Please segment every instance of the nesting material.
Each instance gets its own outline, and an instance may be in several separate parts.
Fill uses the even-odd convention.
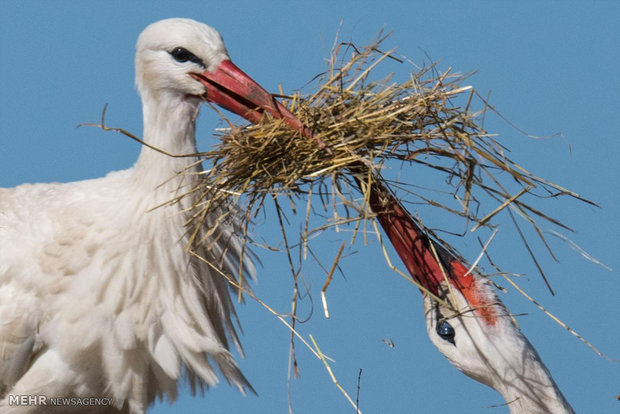
[[[281,196],[292,198],[316,194],[327,205],[344,204],[357,210],[361,219],[373,215],[367,204],[368,194],[360,194],[357,185],[350,185],[353,172],[364,181],[382,180],[378,172],[385,164],[418,163],[446,175],[447,188],[440,190],[451,193],[458,202],[457,208],[431,200],[424,201],[473,222],[473,226],[491,225],[497,214],[509,207],[531,224],[544,242],[537,220],[547,220],[557,225],[563,225],[527,203],[528,195],[549,197],[568,195],[579,198],[576,194],[534,175],[510,159],[498,137],[488,134],[481,125],[482,115],[491,108],[472,87],[461,85],[467,77],[448,70],[440,72],[435,65],[417,68],[399,57],[393,51],[381,51],[384,37],[371,46],[359,48],[345,42],[335,47],[328,62],[328,69],[308,84],[315,92],[280,98],[296,117],[313,130],[314,138],[308,139],[279,120],[266,115],[258,125],[230,126],[220,136],[221,141],[212,151],[201,154],[206,171],[201,185],[194,190],[202,194],[194,206],[190,228],[199,229],[210,211],[229,211],[220,206],[240,205],[244,211],[245,227],[263,207],[265,199]],[[372,80],[383,64],[395,61],[403,63],[401,67],[414,69],[407,80],[400,82],[393,81],[393,76]],[[474,201],[477,209],[469,208]]]

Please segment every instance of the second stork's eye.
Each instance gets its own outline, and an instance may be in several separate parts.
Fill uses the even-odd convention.
[[[172,57],[177,61],[181,63],[188,62],[192,62],[200,65],[205,67],[204,62],[198,57],[188,50],[182,47],[177,47],[169,52]]]
[[[453,344],[455,344],[454,337],[455,339],[455,332],[453,327],[445,320],[441,320],[437,325],[436,330],[438,335],[443,339]]]

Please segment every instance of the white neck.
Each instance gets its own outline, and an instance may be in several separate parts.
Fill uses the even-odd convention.
[[[504,372],[498,373],[501,380],[495,381],[492,385],[505,399],[512,414],[552,413],[556,414],[575,413],[555,383],[548,370],[533,347],[525,337],[521,336],[524,346],[520,351],[522,360],[518,367],[505,367]]]
[[[195,98],[176,95],[170,97],[167,93],[152,94],[147,91],[141,93],[143,104],[144,139],[146,143],[171,155],[182,155],[193,154],[197,152],[195,137],[195,120],[200,110],[200,101]],[[187,184],[195,181],[196,177],[186,173],[196,172],[200,170],[196,157],[173,157],[144,146],[135,165],[134,177],[137,184],[149,192],[159,188],[163,191],[155,191],[167,199],[157,201],[164,202],[174,197],[174,193]]]

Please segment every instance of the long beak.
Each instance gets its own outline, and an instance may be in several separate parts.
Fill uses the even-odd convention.
[[[249,76],[229,60],[223,60],[214,71],[206,71],[200,74],[192,74],[194,78],[200,81],[207,89],[206,100],[214,103],[244,118],[253,123],[258,123],[265,112],[277,118],[281,119],[294,130],[298,130],[308,137],[312,136],[311,130],[305,126],[283,105]]]
[[[438,296],[444,285],[449,282],[452,287],[460,291],[472,307],[481,306],[484,302],[476,286],[476,279],[456,257],[439,244],[434,244],[421,227],[392,193],[380,180],[375,180],[370,189],[369,205],[376,214],[380,224],[411,276],[427,291]],[[301,132],[303,136],[312,139],[314,134],[311,129],[306,126],[268,92],[229,60],[224,60],[215,70],[192,75],[207,87],[206,99],[244,118],[253,123],[257,123],[266,112],[277,118],[281,119],[294,130]],[[362,184],[358,179],[358,185],[362,188]]]
[[[371,208],[377,215],[377,219],[403,263],[411,275],[423,288],[422,293],[429,292],[439,297],[448,288],[459,291],[471,307],[475,309],[481,309],[481,313],[490,323],[494,323],[491,317],[491,313],[484,310],[488,306],[487,299],[477,285],[478,281],[474,273],[470,272],[461,260],[440,243],[434,242],[392,193],[381,181],[375,180],[370,189],[369,204]]]

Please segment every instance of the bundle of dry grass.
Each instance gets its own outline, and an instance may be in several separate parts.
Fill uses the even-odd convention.
[[[240,204],[245,212],[245,227],[264,206],[265,197],[283,195],[290,198],[317,193],[326,205],[339,203],[358,211],[358,219],[373,216],[367,204],[368,194],[359,195],[350,183],[352,174],[369,183],[382,181],[377,171],[389,160],[419,163],[447,175],[448,190],[460,204],[459,209],[428,199],[424,201],[475,223],[475,227],[490,224],[497,213],[509,207],[532,225],[545,244],[537,219],[542,219],[566,227],[524,201],[527,195],[550,197],[568,195],[582,199],[576,194],[534,175],[507,157],[505,148],[496,137],[488,134],[481,126],[482,113],[492,108],[469,86],[461,86],[465,76],[446,71],[440,74],[434,65],[418,69],[404,82],[399,83],[387,78],[372,81],[372,76],[380,64],[390,60],[402,62],[393,51],[385,52],[379,50],[385,36],[372,45],[359,49],[348,43],[342,43],[333,50],[327,71],[315,78],[316,92],[304,96],[300,94],[285,98],[285,105],[314,132],[314,139],[305,138],[301,132],[293,131],[282,121],[266,116],[260,124],[240,127],[232,125],[221,136],[221,143],[213,150],[202,154],[208,169],[201,186],[194,190],[203,194],[194,206],[193,229],[200,228],[209,212],[218,210],[221,205]],[[478,194],[485,194],[486,205],[481,209]],[[482,105],[477,111],[472,110],[472,101]],[[478,216],[478,211],[488,211],[484,216]],[[474,200],[478,208],[469,208]],[[494,203],[489,209],[488,199]]]
[[[378,44],[360,50],[356,49],[348,63],[338,67],[343,50],[350,49],[352,45],[341,44],[331,57],[330,70],[318,77],[318,90],[306,98],[298,94],[288,99],[289,109],[314,132],[314,139],[309,139],[292,130],[282,121],[267,117],[261,123],[241,128],[233,127],[221,136],[221,143],[215,150],[203,154],[205,161],[211,164],[211,173],[203,188],[211,194],[205,200],[216,200],[228,193],[246,194],[252,205],[267,194],[304,192],[303,185],[343,173],[348,169],[364,165],[373,170],[389,158],[410,161],[422,153],[451,158],[471,173],[478,162],[463,152],[480,151],[483,155],[494,151],[480,148],[475,139],[485,135],[468,109],[450,106],[450,98],[472,90],[458,86],[459,76],[451,76],[449,72],[436,76],[426,76],[433,72],[433,67],[425,68],[412,75],[408,82],[391,84],[389,79],[372,82],[366,82],[373,69],[386,58],[397,59],[390,53],[379,52]],[[512,166],[495,159],[499,158],[494,154],[492,158],[495,163],[512,171]]]

